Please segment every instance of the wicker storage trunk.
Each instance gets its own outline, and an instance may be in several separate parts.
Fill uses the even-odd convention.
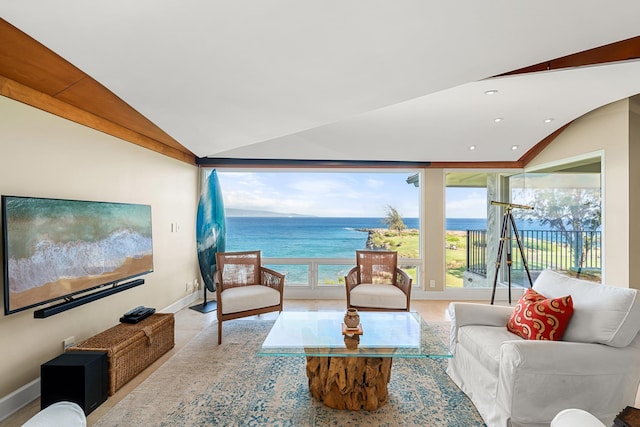
[[[70,351],[106,351],[109,363],[109,395],[112,395],[125,384],[161,356],[174,347],[174,314],[155,314],[136,324],[121,323],[90,338],[67,350]]]

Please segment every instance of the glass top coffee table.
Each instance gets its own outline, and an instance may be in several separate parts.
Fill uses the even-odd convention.
[[[306,370],[312,395],[327,406],[338,409],[363,410],[374,410],[385,404],[388,399],[387,383],[390,379],[392,358],[446,358],[451,357],[448,347],[439,339],[430,326],[416,312],[359,312],[362,332],[346,330],[343,334],[344,312],[283,312],[279,316],[258,352],[258,356],[305,356],[307,360]]]

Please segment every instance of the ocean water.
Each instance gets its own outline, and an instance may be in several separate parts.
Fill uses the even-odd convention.
[[[16,197],[6,197],[5,202],[7,253],[7,275],[11,291],[20,292],[64,279],[70,279],[101,275],[115,271],[130,258],[138,259],[152,254],[151,206],[126,204]],[[63,288],[65,294],[71,289]]]
[[[365,249],[368,233],[358,229],[379,228],[386,228],[382,218],[357,218],[311,217],[226,217],[226,242],[225,251],[261,250],[263,258],[354,258],[356,250]],[[287,284],[306,284],[310,281],[307,264],[297,265],[267,265],[286,275]],[[337,284],[353,265],[320,265],[318,271],[318,283]],[[486,229],[486,218],[454,218],[446,220],[446,229],[451,231],[478,230]],[[549,229],[535,223],[515,221],[519,230],[542,230]],[[418,228],[418,218],[402,218],[408,228]]]
[[[352,258],[356,250],[365,249],[368,233],[357,229],[376,228],[386,228],[382,218],[364,218],[306,217],[226,217],[226,251],[261,250],[264,257],[281,258]],[[485,229],[486,219],[447,219],[447,230]],[[408,228],[418,228],[418,218],[402,218]]]

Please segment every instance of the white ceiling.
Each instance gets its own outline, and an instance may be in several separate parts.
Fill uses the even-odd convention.
[[[111,0],[103,3],[84,0],[0,0],[0,16],[77,66],[126,101],[199,157],[344,160],[472,161],[513,161],[562,125],[602,105],[640,93],[640,60],[627,62],[490,79],[502,73],[639,35],[640,1],[620,0],[613,4],[597,0],[532,1],[494,0],[433,1],[429,0],[250,0]],[[490,88],[500,91],[494,95],[483,94]]]

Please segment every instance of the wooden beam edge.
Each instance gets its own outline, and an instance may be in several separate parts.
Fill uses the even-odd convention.
[[[88,127],[102,132],[150,150],[192,165],[196,165],[196,156],[167,145],[159,141],[86,111],[5,77],[0,75],[0,95],[1,95]]]
[[[546,137],[535,145],[522,156],[520,157],[519,162],[521,162],[524,167],[529,163],[537,156],[559,136],[573,121],[571,121],[558,129]]]
[[[493,161],[477,162],[473,161],[467,162],[432,162],[428,168],[455,169],[520,169],[524,167],[523,163],[519,160],[515,161]]]
[[[495,77],[514,75],[553,70],[609,63],[621,61],[632,60],[640,58],[640,36],[636,36],[631,38],[575,53],[518,69],[503,73]]]

